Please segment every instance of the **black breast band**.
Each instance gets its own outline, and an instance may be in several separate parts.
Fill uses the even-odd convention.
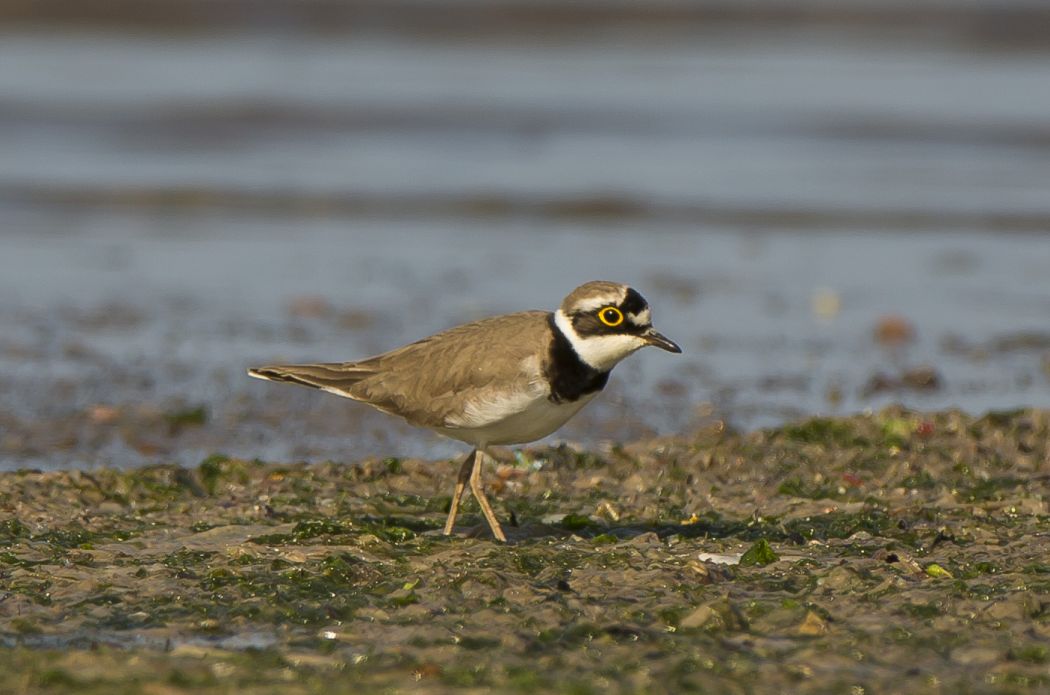
[[[568,339],[559,328],[552,313],[548,317],[552,338],[545,374],[550,384],[550,400],[555,403],[574,402],[583,396],[602,390],[608,381],[609,372],[597,370],[584,362],[577,353]]]

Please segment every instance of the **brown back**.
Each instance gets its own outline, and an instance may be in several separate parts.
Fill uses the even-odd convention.
[[[431,427],[444,427],[461,412],[463,400],[525,387],[542,379],[542,366],[550,346],[549,312],[528,311],[494,317],[455,327],[386,353],[357,362],[270,366],[251,370],[254,376],[311,386],[367,403],[383,411],[401,416],[414,424]],[[529,357],[541,356],[538,363],[526,364]]]

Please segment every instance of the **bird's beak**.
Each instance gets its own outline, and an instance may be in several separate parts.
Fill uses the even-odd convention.
[[[654,329],[651,328],[642,335],[648,345],[651,345],[673,353],[681,353],[682,349],[674,342]]]

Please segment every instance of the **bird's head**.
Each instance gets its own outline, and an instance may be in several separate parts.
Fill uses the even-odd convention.
[[[555,314],[555,323],[568,340],[577,354],[586,364],[600,371],[608,371],[620,361],[641,348],[650,345],[675,353],[680,353],[682,348],[653,328],[651,310],[646,300],[634,289],[626,285],[603,281],[592,281],[578,287],[566,297]]]

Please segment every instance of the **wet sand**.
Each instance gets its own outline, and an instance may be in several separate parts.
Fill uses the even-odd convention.
[[[1028,410],[974,417],[952,411],[926,414],[891,408],[870,416],[800,421],[778,428],[736,435],[715,422],[688,435],[645,440],[604,450],[529,447],[488,473],[488,486],[512,543],[494,544],[471,500],[454,537],[439,535],[457,465],[452,461],[369,459],[350,465],[290,465],[211,457],[194,468],[158,466],[129,470],[22,472],[0,474],[0,504],[15,512],[0,527],[0,690],[7,692],[298,692],[445,691],[456,688],[527,692],[715,691],[728,693],[825,692],[1044,692],[1050,685],[1049,563],[1050,412]]]

